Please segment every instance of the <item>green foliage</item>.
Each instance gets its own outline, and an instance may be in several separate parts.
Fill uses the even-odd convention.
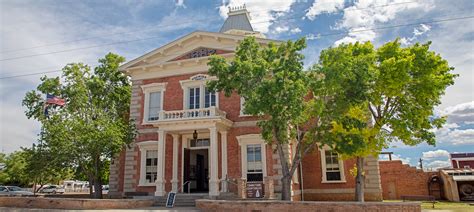
[[[261,129],[262,136],[268,144],[275,144],[280,158],[285,158],[284,147],[297,139],[297,152],[303,150],[303,145],[307,143],[304,152],[314,147],[314,142],[303,143],[300,135],[299,126],[307,122],[310,118],[306,112],[308,108],[305,99],[308,93],[308,78],[303,69],[303,62],[304,56],[299,52],[306,47],[304,38],[296,41],[289,41],[277,44],[271,43],[265,46],[261,45],[254,37],[246,37],[239,45],[236,50],[234,59],[230,63],[220,56],[212,56],[208,64],[210,67],[208,73],[219,78],[207,84],[211,90],[223,91],[227,97],[235,92],[245,99],[244,108],[245,113],[260,117],[258,125]],[[292,161],[281,159],[283,176],[282,181],[282,199],[290,200],[291,178],[299,163],[301,154],[297,153]]]
[[[81,169],[90,181],[97,183],[106,180],[107,171],[110,158],[119,153],[124,146],[132,142],[136,134],[134,125],[128,118],[131,90],[129,79],[117,69],[125,59],[123,57],[110,53],[98,61],[101,64],[92,71],[90,67],[81,63],[75,63],[69,64],[63,68],[62,78],[53,78],[41,77],[42,83],[38,86],[36,91],[31,91],[26,94],[23,104],[27,108],[26,113],[27,117],[36,119],[42,123],[43,131],[41,135],[43,142],[43,150],[56,157],[61,158],[59,166],[74,170]],[[44,101],[43,97],[47,94],[52,94],[66,100],[66,105],[62,107],[55,105],[49,105],[49,116],[45,117],[43,113]]]
[[[312,91],[319,98],[312,102],[325,101],[314,107],[322,108],[321,127],[314,130],[318,132],[317,138],[347,157],[374,155],[381,151],[392,139],[397,139],[408,145],[414,145],[424,142],[435,145],[435,137],[431,129],[440,127],[444,122],[444,118],[434,116],[433,111],[435,106],[440,104],[440,99],[446,88],[454,83],[455,74],[450,73],[453,69],[441,56],[429,50],[430,42],[406,47],[401,47],[398,39],[392,42],[388,42],[376,50],[370,42],[362,43],[344,44],[321,51],[320,62],[313,67],[310,74]]]
[[[25,186],[28,185],[30,181],[29,180],[27,173],[27,169],[26,168],[27,162],[25,159],[25,153],[22,151],[16,151],[6,156],[4,160],[5,165],[5,169],[2,172],[2,180],[4,180],[5,181],[0,183],[4,184],[15,185],[21,186]]]
[[[245,99],[244,107],[246,112],[244,113],[262,117],[258,124],[261,128],[264,139],[269,143],[277,142],[282,143],[288,143],[295,135],[296,128],[288,128],[301,123],[305,120],[304,111],[304,98],[307,94],[307,77],[303,70],[303,65],[302,61],[304,56],[299,52],[306,47],[305,40],[301,39],[295,42],[290,41],[276,45],[272,42],[263,48],[254,37],[248,37],[242,41],[236,51],[234,60],[229,63],[221,56],[212,56],[208,65],[210,66],[209,75],[217,76],[219,80],[209,82],[209,86],[211,90],[223,91],[227,97],[235,92]]]

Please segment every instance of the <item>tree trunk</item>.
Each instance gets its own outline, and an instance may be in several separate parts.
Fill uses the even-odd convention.
[[[97,199],[101,199],[103,198],[102,193],[102,182],[101,184],[100,179],[96,179],[99,177],[96,177],[95,181],[94,179],[94,198]]]
[[[94,166],[94,198],[98,199],[102,199],[102,187],[100,167],[100,157],[98,156],[96,156]]]
[[[356,161],[357,167],[356,184],[356,188],[355,197],[356,201],[360,202],[364,202],[364,191],[365,177],[363,173],[364,159],[363,157],[357,157],[357,163]]]
[[[90,197],[92,198],[94,197],[93,190],[94,181],[91,175],[89,175],[89,187]]]
[[[285,155],[283,150],[283,146],[282,144],[278,142],[277,144],[277,148],[282,168],[282,175],[283,175],[281,179],[282,187],[282,200],[291,200],[291,181],[290,168],[288,163],[288,159]]]

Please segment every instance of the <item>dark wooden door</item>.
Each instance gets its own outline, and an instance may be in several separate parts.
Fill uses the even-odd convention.
[[[206,180],[204,162],[204,157],[205,156],[198,154],[196,156],[196,172],[197,190],[200,191],[205,191],[205,182]]]
[[[186,149],[185,147],[184,152],[184,157],[183,161],[184,169],[183,177],[184,183],[190,180],[190,149]],[[190,185],[188,182],[183,188],[183,192],[187,192]]]

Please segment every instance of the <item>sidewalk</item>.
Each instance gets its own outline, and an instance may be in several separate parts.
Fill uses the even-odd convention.
[[[53,209],[44,209],[22,208],[14,208],[0,207],[0,211],[11,212],[25,212],[23,211],[32,212],[50,212],[48,211],[55,212],[61,212],[65,211],[72,212],[96,212],[113,211],[134,212],[148,212],[155,211],[172,212],[189,211],[193,212],[197,212],[201,211],[194,207],[177,207],[173,208],[159,207],[155,207],[136,209],[117,209],[95,210],[75,210]]]

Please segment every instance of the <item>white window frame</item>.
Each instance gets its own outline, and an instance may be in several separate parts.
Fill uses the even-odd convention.
[[[206,84],[208,81],[218,79],[215,77],[211,77],[207,75],[203,74],[199,74],[191,77],[190,79],[186,80],[181,80],[180,83],[183,90],[183,110],[185,110],[189,109],[189,94],[190,96],[189,90],[190,88],[199,87],[200,89],[200,95],[199,102],[200,108],[204,108],[205,106],[205,92]],[[216,92],[216,103],[215,107],[219,109],[219,94],[220,93]],[[215,106],[210,106],[213,107]]]
[[[152,140],[148,141],[138,142],[137,144],[139,148],[140,154],[140,172],[139,185],[137,186],[155,186],[157,185],[153,182],[151,183],[146,181],[146,151],[153,150],[158,150],[158,141],[154,141]],[[160,156],[158,154],[158,160],[160,160]]]
[[[327,173],[325,155],[325,151],[329,151],[332,149],[324,145],[324,147],[320,149],[322,173],[322,183],[346,183],[345,175],[344,162],[338,153],[338,161],[341,179],[341,180],[336,181],[330,180],[332,181],[328,181],[327,178],[326,171]]]
[[[242,178],[245,179],[247,178],[247,145],[254,145],[259,144],[261,145],[261,149],[262,169],[263,177],[267,177],[266,150],[266,145],[263,139],[260,134],[246,134],[248,135],[244,135],[238,136],[236,137],[238,141],[239,145],[241,149],[241,170]]]
[[[243,117],[248,117],[253,115],[250,114],[245,114],[244,111],[244,107],[245,99],[244,97],[240,97],[240,115],[238,116]]]
[[[159,120],[150,121],[148,120],[149,112],[150,97],[150,93],[157,92],[161,92],[161,100],[160,104],[161,110],[160,112],[164,110],[163,108],[164,102],[164,93],[166,90],[166,84],[168,83],[153,83],[149,84],[143,85],[141,87],[143,91],[144,95],[144,100],[143,109],[144,107],[143,119],[142,123],[145,124],[151,124],[158,121]]]

